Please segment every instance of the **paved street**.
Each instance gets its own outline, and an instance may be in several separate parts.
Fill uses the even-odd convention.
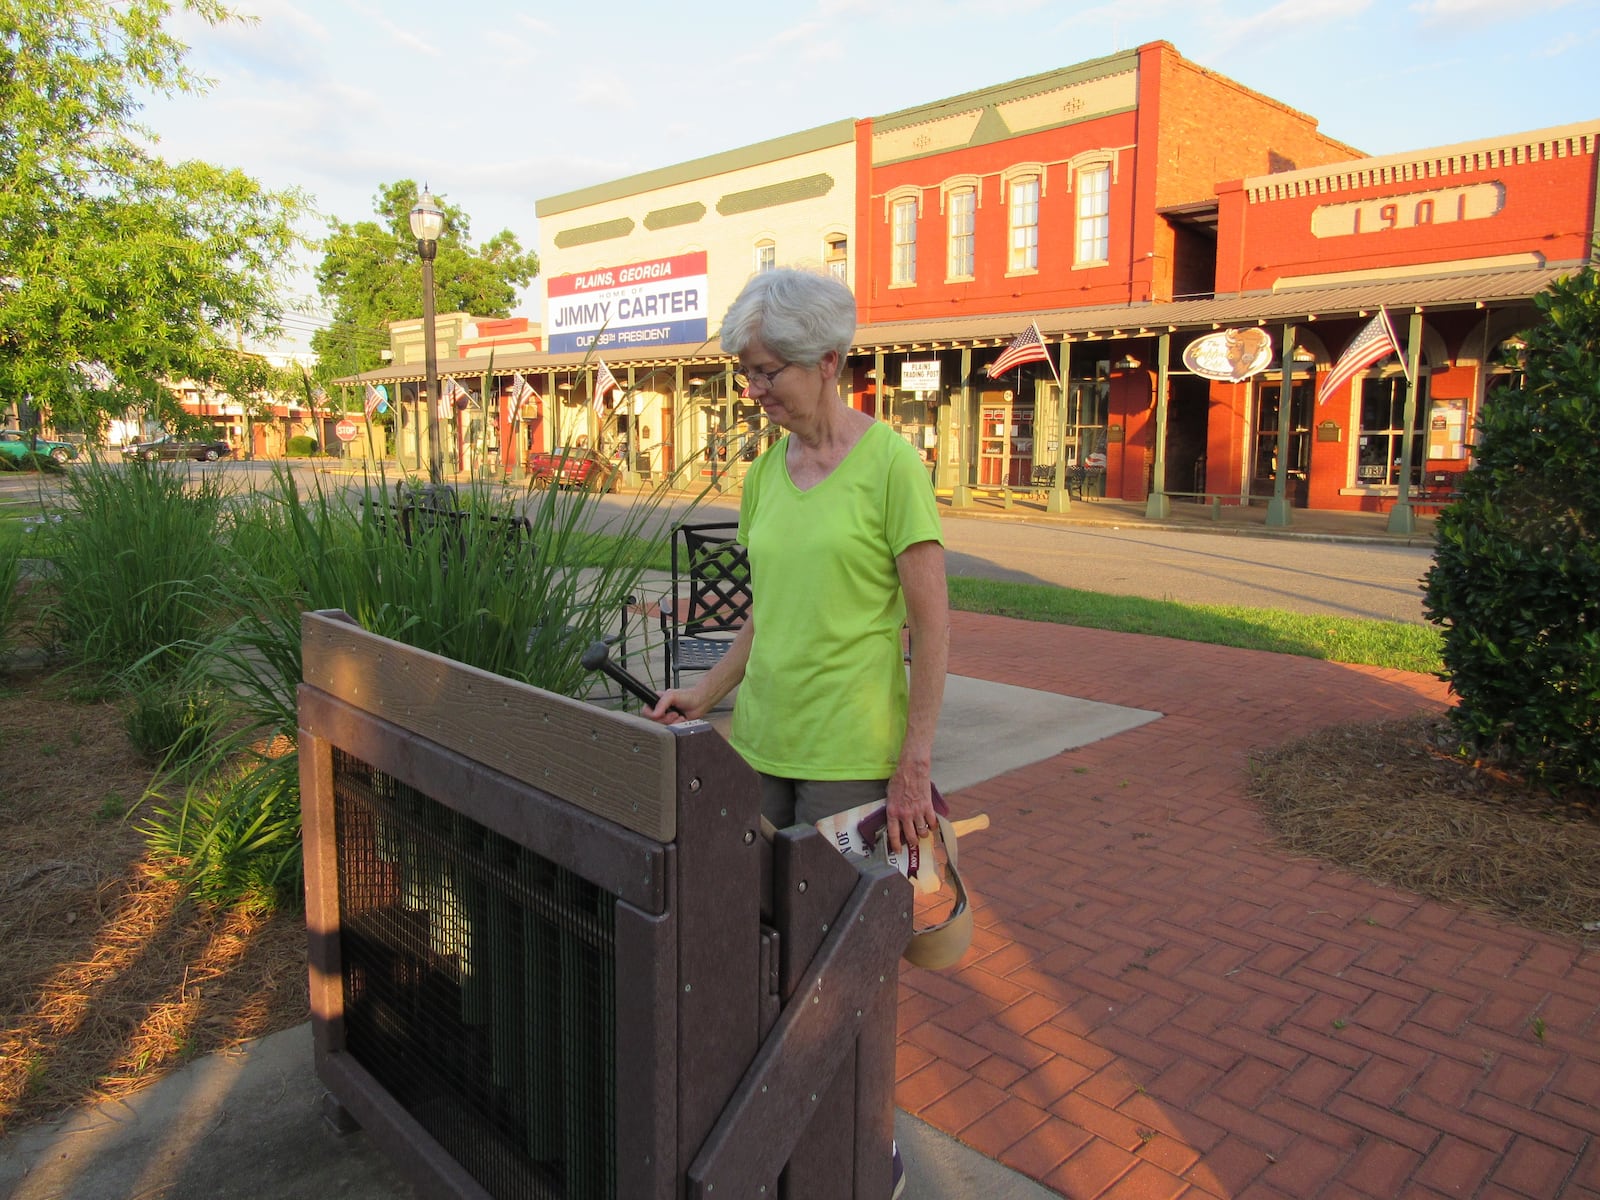
[[[1004,513],[991,505],[960,513],[944,507],[950,574],[1047,584],[1115,594],[1210,604],[1278,608],[1296,612],[1423,622],[1420,583],[1432,560],[1431,541],[1423,534],[1403,540],[1384,536],[1384,518],[1378,514],[1297,514],[1293,531],[1265,536],[1262,508],[1230,510],[1225,524],[1211,525],[1204,507],[1175,503],[1172,521],[1153,523],[1143,516],[1143,505],[1111,501],[1079,501],[1068,514],[1049,515],[1025,505]],[[265,484],[272,465],[266,462],[190,464],[191,470],[219,472],[243,486]],[[360,478],[342,469],[300,461],[293,468],[309,480],[315,473],[331,486],[357,486]],[[704,502],[693,510],[699,520],[737,519],[737,493]],[[620,517],[637,499],[627,492],[602,499],[607,517]],[[678,519],[692,508],[686,494],[661,509],[660,520]]]
[[[1337,535],[1286,535],[1241,537],[1235,532],[1212,533],[1191,527],[1156,527],[1124,506],[1080,501],[1069,514],[1054,516],[1015,510],[1003,519],[986,510],[966,515],[943,508],[950,574],[1059,586],[1115,594],[1207,604],[1276,608],[1296,612],[1416,622],[1424,621],[1420,585],[1433,557],[1430,546],[1380,543],[1373,540],[1336,540]],[[700,519],[737,519],[737,499],[725,498],[697,510]],[[606,505],[620,509],[631,497],[608,498]],[[1360,514],[1375,529],[1381,529],[1381,516]]]

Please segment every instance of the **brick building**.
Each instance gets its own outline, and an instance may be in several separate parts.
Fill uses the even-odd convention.
[[[783,263],[832,270],[855,288],[862,320],[844,382],[853,403],[893,424],[926,454],[936,485],[964,504],[975,489],[1081,483],[1084,492],[1142,500],[1158,515],[1176,499],[1268,504],[1268,521],[1289,523],[1294,506],[1385,510],[1432,476],[1467,466],[1472,419],[1496,375],[1513,368],[1501,346],[1532,318],[1531,298],[1556,275],[1589,261],[1595,236],[1597,122],[1369,159],[1320,133],[1314,120],[1156,44],[881,116],[843,122],[539,201],[537,208],[547,292],[546,349],[496,354],[495,375],[522,370],[546,398],[543,421],[505,439],[504,457],[571,442],[634,447],[629,466],[652,473],[704,470],[708,454],[736,466],[763,444],[758,411],[734,394],[715,336],[719,317],[750,273]],[[1317,388],[1349,343],[1381,308],[1417,369],[1391,355],[1316,404]],[[1030,324],[1038,327],[1052,357],[990,380],[982,368]],[[590,404],[600,356],[632,393],[620,407]],[[395,364],[371,379],[416,380],[416,366]],[[1249,362],[1219,359],[1222,343],[1250,347]],[[485,366],[471,357],[441,369],[466,375]],[[1064,486],[1051,487],[1052,506],[1069,502]]]

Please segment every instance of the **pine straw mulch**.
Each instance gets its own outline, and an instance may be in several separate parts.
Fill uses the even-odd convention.
[[[0,1133],[81,1103],[128,1093],[194,1057],[292,1026],[308,1018],[304,920],[297,910],[270,915],[203,908],[191,901],[145,857],[143,842],[126,813],[151,779],[153,766],[132,749],[115,706],[69,700],[71,676],[41,672],[0,675],[0,960]]]
[[[1363,876],[1447,902],[1496,913],[1533,928],[1593,940],[1600,934],[1600,792],[1581,789],[1553,797],[1490,762],[1469,760],[1455,753],[1457,745],[1445,716],[1427,715],[1400,721],[1332,728],[1256,756],[1250,789],[1279,838],[1292,850],[1342,865]]]

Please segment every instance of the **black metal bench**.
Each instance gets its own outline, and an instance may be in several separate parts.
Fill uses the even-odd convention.
[[[499,547],[506,553],[532,553],[534,547],[532,526],[527,517],[487,513],[461,508],[454,491],[444,487],[417,487],[403,482],[397,485],[395,500],[381,503],[368,502],[367,514],[380,534],[396,533],[407,548],[414,548],[420,540],[437,539],[443,564],[465,560],[471,526],[490,530],[488,544]]]
[[[1030,485],[1036,496],[1055,487],[1055,464],[1050,464],[1034,465],[1030,478]],[[1069,466],[1065,479],[1065,489],[1069,497],[1082,500],[1084,493],[1084,481],[1089,469],[1082,465],[1074,464]]]
[[[671,591],[660,603],[659,616],[663,634],[664,678],[673,687],[681,686],[681,673],[709,670],[720,661],[751,612],[751,576],[747,550],[737,542],[737,522],[710,522],[675,526],[672,535]]]
[[[1461,497],[1456,484],[1456,472],[1435,472],[1428,475],[1421,486],[1410,492],[1409,502],[1413,510],[1427,509],[1438,513]]]

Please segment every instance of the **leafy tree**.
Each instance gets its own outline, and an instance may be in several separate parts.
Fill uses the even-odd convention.
[[[372,369],[381,364],[380,350],[388,348],[388,323],[421,316],[422,268],[408,216],[420,193],[414,180],[383,184],[373,202],[378,221],[332,222],[316,277],[320,294],[333,310],[330,326],[313,334],[312,347],[319,357],[318,375],[324,379]],[[483,316],[507,316],[520,288],[530,283],[540,270],[536,252],[524,252],[514,234],[504,229],[475,249],[469,243],[470,220],[460,209],[440,199],[446,219],[435,259],[435,295],[438,312],[464,311]]]
[[[297,243],[292,223],[306,206],[298,192],[272,193],[241,172],[200,162],[168,163],[152,152],[150,134],[135,122],[140,90],[161,94],[201,91],[206,84],[183,65],[186,47],[163,30],[174,6],[167,0],[0,0],[0,396],[29,404],[58,426],[96,428],[131,406],[170,420],[177,406],[162,381],[189,378],[243,395],[266,381],[268,365],[235,349],[241,340],[273,333],[279,313],[276,271]],[[234,19],[216,0],[181,0],[187,8],[212,24]]]
[[[1458,702],[1452,716],[1469,745],[1500,751],[1529,776],[1554,785],[1600,786],[1600,276],[1592,266],[1535,297],[1543,321],[1527,333],[1522,386],[1492,393],[1480,414],[1474,467],[1462,476],[1461,498],[1438,519],[1435,561],[1425,582],[1425,610],[1445,631],[1444,661]]]

